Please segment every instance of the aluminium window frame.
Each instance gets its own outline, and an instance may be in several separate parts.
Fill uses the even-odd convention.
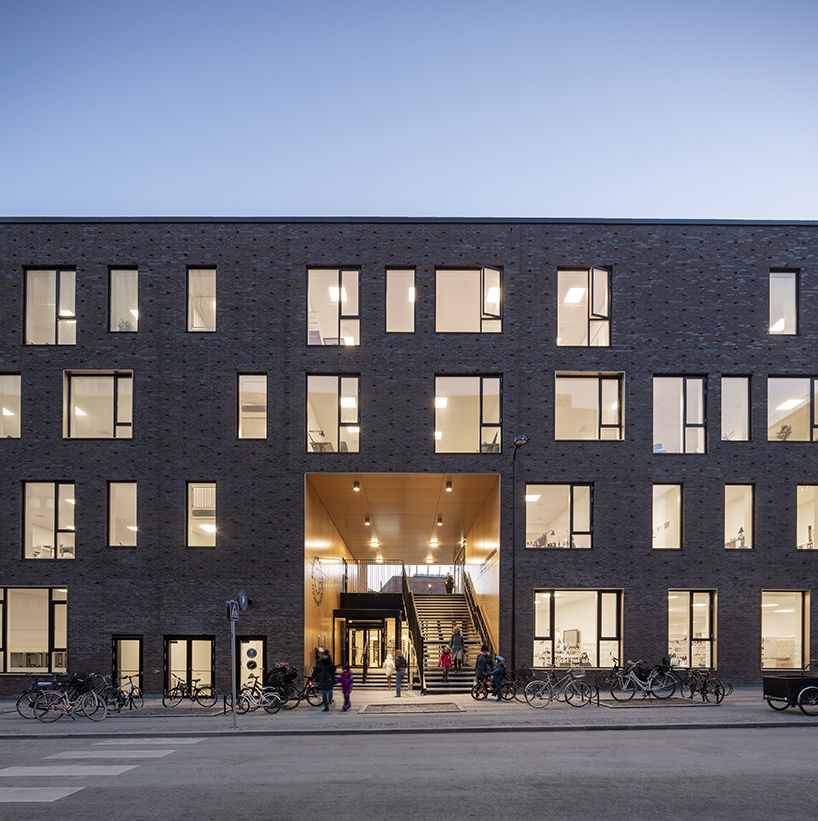
[[[360,347],[361,343],[361,287],[362,271],[361,266],[342,266],[330,264],[326,266],[312,265],[307,266],[307,292],[305,296],[305,302],[307,309],[307,347]],[[337,277],[336,281],[338,290],[337,313],[338,342],[333,345],[328,345],[322,341],[321,345],[310,344],[310,316],[309,307],[310,279],[312,271],[332,271],[336,272]],[[357,307],[357,314],[343,314],[343,273],[355,273],[357,277],[356,281],[357,291],[356,297]],[[354,321],[358,323],[358,342],[353,345],[347,346],[343,339],[341,328],[343,321]]]
[[[134,480],[107,480],[107,510],[106,533],[106,545],[110,548],[115,548],[134,549],[138,547],[138,539],[139,535],[138,522],[138,513],[139,509],[138,502],[138,482]],[[136,543],[133,545],[114,545],[111,538],[112,504],[112,485],[132,485],[136,488],[135,499],[137,503],[136,507],[137,517],[135,521],[136,531]]]
[[[558,410],[555,402],[554,411],[555,441],[574,442],[587,442],[591,441],[604,442],[619,442],[624,441],[624,385],[625,373],[593,372],[569,372],[557,371],[554,375],[554,382],[555,398],[558,379],[582,380],[586,381],[597,380],[597,393],[596,410],[598,422],[597,427],[597,435],[595,439],[578,439],[556,438],[556,432],[557,423],[556,418]],[[603,413],[603,382],[613,382],[617,382],[617,423],[602,423]],[[618,437],[612,438],[604,438],[600,435],[604,429],[619,431]]]
[[[676,374],[654,373],[652,385],[655,399],[655,382],[656,378],[669,379],[681,379],[682,402],[681,423],[681,441],[683,449],[681,453],[670,454],[666,452],[653,451],[654,455],[670,456],[699,455],[704,455],[709,452],[708,431],[708,376],[701,374]],[[687,423],[689,402],[688,395],[688,385],[695,381],[701,382],[702,388],[702,423]],[[687,450],[687,431],[700,429],[704,431],[703,439],[704,449],[701,453]]]
[[[653,481],[651,484],[651,492],[656,486],[675,487],[679,488],[679,542],[678,547],[664,547],[660,548],[655,546],[656,530],[656,524],[653,518],[653,495],[652,499],[651,534],[651,549],[662,552],[669,551],[680,551],[684,549],[685,537],[685,483],[677,481]]]
[[[722,373],[719,378],[720,404],[720,441],[725,442],[750,442],[753,438],[752,399],[753,376],[748,374],[728,374]],[[746,379],[747,424],[747,430],[748,434],[746,439],[733,439],[725,438],[724,433],[724,379]]]
[[[192,493],[195,487],[213,486],[214,498],[213,518],[214,522],[218,522],[218,497],[217,492],[218,486],[216,480],[203,480],[187,480],[185,485],[186,489],[186,495],[185,500],[186,504],[185,529],[185,548],[193,550],[213,550],[219,547],[218,542],[218,538],[219,530],[217,524],[213,537],[213,544],[203,545],[194,545],[190,543],[190,536],[193,517],[194,505],[194,499]]]
[[[108,320],[108,333],[138,333],[138,328],[139,316],[135,317],[137,327],[131,331],[123,331],[112,328],[112,316],[114,281],[114,274],[118,272],[134,272],[137,276],[136,303],[137,315],[139,312],[139,299],[138,280],[139,268],[135,265],[109,265],[108,270],[108,306],[107,310]]]
[[[790,667],[766,667],[762,666],[763,616],[764,594],[800,594],[800,627],[801,639],[800,646],[801,662],[810,655],[810,633],[809,612],[811,608],[811,591],[807,589],[795,589],[767,588],[763,587],[759,592],[760,596],[758,605],[759,609],[759,634],[758,638],[759,668],[761,672],[773,670],[794,671],[798,670],[800,666]]]
[[[569,494],[569,525],[568,532],[569,544],[564,546],[546,544],[539,547],[526,547],[527,550],[554,549],[564,549],[593,550],[594,546],[594,482],[526,482],[525,490],[527,495],[530,487],[568,488]],[[574,515],[575,501],[574,494],[576,488],[589,489],[589,530],[579,530],[574,527]],[[575,536],[589,536],[590,544],[588,548],[581,548],[575,547]]]
[[[723,483],[723,525],[726,526],[726,498],[727,488],[732,487],[750,488],[751,498],[751,544],[743,546],[735,545],[732,547],[725,543],[724,550],[756,550],[756,507],[757,503],[756,482],[750,482],[732,481]]]
[[[479,379],[478,401],[479,409],[479,416],[477,432],[478,438],[478,450],[465,452],[467,453],[480,454],[497,454],[502,453],[503,423],[503,374],[443,373],[435,373],[435,387],[434,398],[437,399],[437,378],[456,379]],[[498,398],[499,410],[499,423],[484,422],[484,383],[486,379],[496,380],[499,384]],[[498,450],[490,450],[492,443],[484,443],[484,431],[495,431],[495,435],[498,439]],[[458,453],[458,451],[438,451],[435,445],[435,454]],[[435,430],[437,430],[435,418]]]
[[[709,664],[705,667],[711,670],[715,669],[717,624],[716,625],[717,609],[717,590],[711,589],[690,589],[668,588],[668,611],[670,607],[669,594],[684,595],[688,596],[687,652],[687,660],[692,663],[693,655],[693,642],[703,643],[708,649]],[[707,639],[693,638],[694,595],[704,595],[708,595],[708,621],[709,635]],[[668,630],[668,653],[670,653],[669,643],[670,638]],[[687,669],[691,669],[694,665],[690,664]],[[668,612],[668,626],[670,620]]]
[[[216,333],[218,325],[217,321],[218,315],[218,269],[216,265],[210,264],[188,264],[185,270],[186,298],[186,333],[197,334],[201,334]],[[196,328],[192,327],[192,315],[193,313],[191,300],[192,296],[190,289],[191,275],[191,271],[212,271],[214,276],[214,328]]]
[[[585,271],[588,278],[588,291],[586,325],[586,336],[588,340],[587,345],[557,345],[557,347],[576,347],[580,348],[593,347],[612,347],[612,266],[605,266],[593,265],[589,267],[580,265],[575,267],[569,266],[558,266],[557,271],[557,290],[556,294],[557,308],[557,321],[559,330],[559,278],[560,272],[574,272]],[[594,310],[597,272],[603,272],[606,276],[605,286],[606,290],[608,310],[606,314],[599,313]],[[604,321],[608,323],[608,345],[591,345],[591,324],[594,320],[598,322]]]
[[[476,331],[442,331],[435,328],[435,333],[464,333],[491,334],[503,332],[503,318],[505,298],[504,279],[504,267],[495,265],[478,265],[473,266],[465,265],[444,265],[435,267],[435,321],[437,325],[438,300],[437,291],[437,276],[439,272],[467,272],[471,271],[479,273],[480,314],[480,329]],[[488,310],[488,288],[486,280],[487,271],[497,275],[500,290],[499,313],[493,313]],[[484,325],[488,322],[500,322],[500,327],[498,331],[485,330]]]
[[[308,408],[310,395],[309,384],[310,377],[336,377],[337,425],[336,433],[338,445],[338,450],[327,451],[321,450],[311,450],[309,446],[310,432],[308,428],[308,419],[305,412],[305,453],[318,453],[353,454],[361,452],[361,373],[345,373],[307,372],[305,382],[304,409]],[[341,400],[342,396],[341,385],[341,379],[355,379],[357,383],[356,414],[356,421],[352,422],[346,421],[342,422],[342,413]],[[341,438],[341,428],[358,426],[358,451],[344,451],[340,450]]]
[[[63,439],[68,439],[84,441],[133,441],[134,428],[133,419],[134,378],[133,371],[64,371],[66,398],[65,413],[67,417],[64,427]],[[73,378],[105,378],[110,377],[113,381],[113,405],[112,409],[113,421],[113,437],[78,437],[74,435],[75,414],[72,413],[73,389]],[[119,410],[119,383],[122,379],[131,380],[131,422],[118,422]],[[130,428],[131,436],[116,436],[119,428]]]
[[[768,324],[767,337],[790,337],[800,335],[801,327],[800,318],[801,296],[800,292],[801,276],[801,270],[798,268],[770,268],[767,276],[768,284],[768,321],[772,297],[771,288],[772,276],[776,274],[790,274],[794,275],[795,289],[794,299],[795,329],[794,333],[771,333],[769,329],[769,320]]]
[[[139,658],[137,682],[136,685],[144,694],[143,685],[144,666],[143,662],[144,646],[144,636],[141,634],[115,634],[111,635],[112,645],[111,680],[117,688],[126,682],[124,681],[119,681],[118,669],[117,641],[137,641],[139,649],[138,652]]]
[[[60,323],[70,324],[72,322],[77,325],[76,300],[76,284],[77,270],[76,266],[29,266],[24,268],[23,329],[23,343],[27,345],[76,345],[76,326],[74,330],[74,342],[60,342]],[[53,335],[54,341],[46,343],[35,343],[27,342],[28,332],[28,272],[45,272],[54,270],[55,274],[54,314]],[[62,273],[72,273],[74,280],[74,313],[70,316],[61,316],[61,277]]]
[[[22,520],[21,533],[22,537],[21,544],[22,560],[39,562],[44,561],[52,561],[75,560],[77,551],[76,538],[76,480],[22,480]],[[26,557],[26,514],[28,497],[27,492],[28,485],[52,485],[54,503],[52,532],[54,541],[53,550],[53,555],[49,557]],[[73,490],[72,498],[74,499],[74,528],[65,527],[59,528],[59,510],[60,490],[61,486],[70,486]],[[74,539],[73,549],[74,555],[66,557],[57,556],[58,546],[58,536],[63,533],[70,534]]]
[[[236,439],[240,441],[263,441],[268,439],[269,409],[268,373],[266,371],[260,372],[250,372],[240,371],[236,373]],[[260,437],[241,436],[242,418],[241,383],[243,377],[264,377],[265,387],[265,402],[264,406],[265,422],[265,429],[264,436]]]
[[[801,375],[797,376],[767,375],[767,437],[765,441],[771,442],[778,441],[791,441],[787,439],[769,439],[769,417],[770,413],[769,402],[769,384],[771,380],[780,379],[800,379],[809,380],[809,394],[810,411],[809,415],[810,421],[810,432],[811,438],[807,440],[792,440],[792,443],[814,442],[818,441],[818,401],[816,401],[816,393],[818,393],[818,376],[805,376]]]
[[[54,657],[56,653],[62,653],[66,655],[66,671],[68,646],[55,646],[55,638],[56,612],[58,607],[65,607],[64,620],[66,627],[66,643],[68,634],[68,591],[66,586],[26,585],[7,584],[0,586],[0,673],[7,673],[10,665],[8,655],[10,651],[8,641],[8,634],[9,620],[8,616],[9,590],[48,590],[47,606],[48,610],[48,636],[47,640],[48,674],[55,674]],[[66,590],[62,598],[55,598],[56,590]],[[17,676],[30,675],[23,672],[9,673]],[[64,672],[61,668],[55,672]]]
[[[415,333],[417,328],[417,267],[413,265],[409,265],[403,266],[395,264],[390,264],[385,267],[384,280],[384,332],[388,334],[404,334]],[[411,272],[412,276],[412,288],[414,292],[414,299],[412,302],[412,329],[399,331],[389,330],[389,276],[390,272]]]

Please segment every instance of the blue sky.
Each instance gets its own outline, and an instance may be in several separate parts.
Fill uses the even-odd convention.
[[[34,0],[5,2],[0,17],[0,216],[498,216],[818,220],[818,4],[815,0],[672,2],[661,0],[499,2],[295,2],[147,0],[138,3]]]

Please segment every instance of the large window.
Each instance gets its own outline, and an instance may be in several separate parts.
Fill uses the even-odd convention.
[[[133,482],[109,482],[108,486],[109,512],[108,541],[109,546],[121,546],[132,547],[137,545],[137,484]]]
[[[816,534],[815,530],[816,520],[816,511],[818,507],[818,485],[798,485],[797,490],[797,549],[815,549]]]
[[[793,335],[798,333],[798,271],[771,271],[769,275],[769,333],[776,335]]]
[[[0,672],[29,674],[40,673],[63,673],[67,671],[67,588],[28,588],[0,587]]]
[[[267,374],[239,374],[238,379],[238,438],[245,439],[265,439],[267,435]]]
[[[604,268],[594,267],[590,269],[559,270],[557,283],[558,295],[558,317],[557,346],[610,346],[610,318],[611,272]]]
[[[591,548],[593,544],[593,484],[528,484],[526,488],[526,546],[530,548]]]
[[[754,489],[753,485],[727,484],[725,490],[724,544],[726,548],[753,548],[753,529]]]
[[[334,345],[355,346],[360,344],[359,270],[350,268],[332,269],[310,268],[308,272],[307,312],[308,316],[307,345]]]
[[[20,438],[21,434],[21,376],[17,374],[0,374],[0,438]]]
[[[63,268],[46,270],[29,268],[26,272],[25,306],[25,343],[32,345],[76,345],[75,287],[76,279],[76,270]]]
[[[359,377],[355,375],[307,375],[307,450],[311,452],[360,452],[360,414]]]
[[[624,413],[623,404],[623,374],[565,374],[557,373],[555,385],[555,439],[560,440],[621,440],[623,436]]]
[[[706,377],[683,376],[685,377],[654,377],[653,416],[653,453],[705,453],[707,440],[706,431]]]
[[[138,269],[110,269],[109,274],[109,332],[136,332],[138,328],[139,311],[138,302]]]
[[[716,592],[712,591],[670,590],[668,594],[668,655],[675,655],[674,664],[683,667],[714,667],[714,660],[716,609]]]
[[[187,547],[214,547],[216,543],[216,484],[209,482],[189,482],[187,486],[188,504]]]
[[[682,486],[678,484],[654,484],[652,508],[653,521],[652,542],[654,549],[682,549]]]
[[[770,377],[768,381],[768,441],[815,441],[818,436],[818,414],[815,410],[818,406],[818,380],[814,377],[804,377],[788,378]]]
[[[75,555],[75,486],[73,482],[25,482],[24,486],[24,559],[73,559]]]
[[[437,269],[436,274],[436,332],[487,333],[500,333],[502,329],[502,270],[492,267],[485,267],[474,269]]]
[[[187,636],[166,636],[165,641],[166,679],[166,688],[170,689],[181,682],[190,686],[197,679],[199,686],[212,686],[214,677],[214,637],[206,636],[191,637]]]
[[[748,441],[750,437],[750,379],[746,377],[722,377],[721,384],[722,391],[721,402],[721,409],[722,441]]]
[[[435,382],[435,453],[500,453],[502,446],[502,379],[495,376],[437,376]]]
[[[209,269],[188,268],[188,291],[187,330],[193,332],[212,332],[216,330],[216,269]]]
[[[65,397],[64,437],[69,438],[117,438],[130,439],[133,435],[133,380],[131,372],[102,373],[96,372],[75,373],[65,372]]]
[[[415,331],[415,304],[416,300],[415,269],[390,269],[386,269],[386,332],[391,333],[410,333]]]
[[[534,590],[534,618],[533,667],[545,667],[554,664],[561,667],[576,666],[605,667],[612,666],[614,658],[621,660],[621,591],[593,590],[546,590]]]
[[[803,666],[804,651],[805,617],[810,594],[799,591],[763,591],[762,595],[761,610],[761,669],[799,669]]]
[[[112,679],[116,687],[128,683],[127,676],[134,676],[134,684],[142,688],[143,655],[142,650],[142,636],[112,636],[112,658],[113,662]]]

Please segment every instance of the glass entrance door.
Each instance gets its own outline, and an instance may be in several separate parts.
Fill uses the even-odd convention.
[[[383,664],[383,648],[384,628],[383,621],[375,624],[360,624],[348,622],[347,627],[346,645],[347,653],[346,663],[351,667],[363,668],[365,672],[372,668],[380,668]]]

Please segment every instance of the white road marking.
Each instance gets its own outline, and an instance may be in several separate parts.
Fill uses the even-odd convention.
[[[83,787],[37,787],[33,788],[17,787],[0,788],[0,803],[48,803],[56,801],[84,789]]]
[[[0,777],[11,777],[28,776],[45,777],[68,776],[108,776],[119,775],[136,768],[140,765],[80,765],[76,766],[66,765],[49,765],[47,766],[19,766],[0,769]]]
[[[117,746],[123,746],[145,744],[174,744],[183,745],[200,743],[204,738],[146,738],[142,739],[122,739],[99,741],[93,742],[93,746],[100,746],[104,745]]]
[[[58,759],[111,759],[124,758],[141,759],[160,758],[175,752],[175,749],[170,749],[148,750],[143,749],[131,750],[118,750],[93,750],[67,751],[45,757],[45,760]]]

